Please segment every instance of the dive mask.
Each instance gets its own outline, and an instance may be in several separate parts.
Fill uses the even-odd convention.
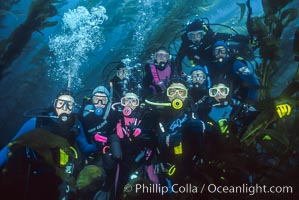
[[[182,98],[186,98],[188,94],[188,90],[185,88],[176,86],[174,87],[168,87],[167,90],[167,96],[169,97],[173,97],[177,94],[178,96]]]
[[[120,79],[124,79],[122,78],[126,77],[130,75],[129,71],[125,68],[120,68],[122,69],[117,70],[116,74],[118,78],[119,77]]]
[[[167,62],[168,61],[170,57],[169,53],[160,52],[156,52],[155,55],[155,59],[160,61],[164,61]]]
[[[227,49],[225,47],[221,46],[218,46],[220,47],[216,47],[213,51],[213,53],[214,57],[219,61],[217,62],[223,62],[224,60],[227,56]]]
[[[219,87],[214,87],[209,89],[209,96],[213,97],[222,95],[223,96],[227,96],[229,93],[229,88],[225,86],[217,86]]]
[[[54,103],[54,107],[57,109],[61,109],[65,111],[70,110],[68,111],[72,111],[75,105],[75,102],[73,101],[65,100],[61,99],[57,98],[59,99],[55,99]]]
[[[192,41],[200,41],[202,39],[204,35],[204,31],[200,30],[199,31],[195,31],[189,32],[187,34],[188,39]]]
[[[139,100],[138,98],[134,98],[130,97],[131,98],[126,97],[122,97],[121,100],[121,105],[125,107],[128,106],[132,105],[133,106],[139,106]]]
[[[108,101],[108,97],[107,96],[103,96],[95,95],[92,97],[92,101],[94,105],[100,104],[103,105],[107,105]]]
[[[225,54],[225,56],[227,52],[226,48],[221,46],[222,47],[216,47],[213,52],[214,56],[215,55]]]

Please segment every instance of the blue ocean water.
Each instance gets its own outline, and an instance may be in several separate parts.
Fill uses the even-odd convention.
[[[57,25],[38,29],[33,32],[32,36],[21,52],[3,73],[3,77],[0,81],[1,102],[0,113],[0,146],[5,145],[27,119],[22,115],[26,110],[36,107],[47,106],[51,104],[51,100],[60,88],[69,86],[76,92],[88,88],[93,88],[103,82],[106,75],[103,71],[108,64],[120,60],[126,55],[140,63],[144,63],[156,47],[162,45],[168,46],[179,31],[183,29],[183,25],[197,15],[201,17],[207,17],[211,23],[220,23],[233,28],[241,34],[247,34],[246,26],[247,10],[244,17],[240,20],[241,11],[237,3],[246,3],[246,1],[222,1],[206,0],[200,1],[192,0],[187,2],[183,0],[126,0],[122,1],[116,0],[103,1],[99,0],[64,0],[53,3],[57,10],[57,14],[47,19],[47,21],[57,21]],[[0,28],[0,40],[7,39],[16,28],[25,21],[32,1],[28,0],[13,1],[9,0],[2,0],[8,6],[1,8]],[[288,63],[288,68],[277,75],[277,83],[287,82],[291,79],[295,69],[295,63],[285,56],[281,63]],[[294,35],[295,28],[289,28],[284,35],[283,44],[287,50],[283,53],[287,55],[291,49],[292,38],[288,37]],[[261,0],[251,1],[254,16],[264,16]],[[226,28],[214,26],[215,30],[225,32],[232,31]],[[299,8],[298,1],[294,1],[289,7]],[[284,87],[277,87],[272,90],[274,95]],[[288,25],[292,27],[298,26],[298,19]],[[179,38],[175,42],[180,43]]]

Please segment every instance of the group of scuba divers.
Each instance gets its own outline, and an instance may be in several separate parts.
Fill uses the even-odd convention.
[[[231,135],[242,136],[246,128],[259,112],[251,105],[257,98],[259,82],[252,68],[228,46],[228,41],[233,40],[239,42],[248,41],[247,37],[239,35],[232,39],[232,35],[214,32],[203,20],[197,19],[186,26],[186,30],[182,36],[182,42],[176,58],[172,58],[167,48],[161,47],[153,55],[153,59],[144,66],[144,75],[142,80],[136,80],[126,62],[120,62],[117,66],[115,75],[108,86],[104,84],[96,87],[91,94],[85,97],[81,105],[77,104],[71,90],[61,90],[53,101],[50,112],[35,116],[25,123],[9,144],[0,151],[1,183],[2,189],[12,197],[17,196],[26,199],[124,199],[129,192],[127,186],[135,183],[154,184],[161,186],[170,186],[174,184],[184,184],[192,177],[195,169],[213,159],[217,159],[217,141],[220,136],[228,139]],[[183,69],[183,60],[186,56],[190,62],[190,72],[186,73]],[[63,142],[52,143],[52,135],[61,137]],[[44,145],[36,145],[41,141]],[[45,152],[47,147],[51,150]],[[167,197],[172,198],[171,193]]]

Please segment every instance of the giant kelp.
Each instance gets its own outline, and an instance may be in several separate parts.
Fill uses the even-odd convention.
[[[8,11],[13,5],[18,3],[20,0],[3,0],[0,5],[0,10],[4,12]],[[2,16],[1,14],[0,16]]]
[[[242,139],[248,145],[254,141],[253,137],[249,143],[249,137],[259,130],[267,129],[267,128],[280,118],[276,113],[276,105],[286,103],[291,104],[291,107],[295,108],[297,104],[295,94],[299,91],[298,82],[299,78],[298,73],[294,75],[293,79],[281,94],[281,95],[275,98],[271,98],[270,89],[273,85],[273,78],[274,72],[278,71],[278,63],[281,59],[280,55],[282,51],[280,47],[282,33],[284,29],[290,22],[296,18],[297,14],[297,10],[293,8],[284,9],[284,7],[292,1],[281,1],[273,6],[269,1],[263,1],[263,5],[265,12],[265,17],[259,17],[249,18],[247,23],[249,35],[256,37],[257,42],[260,49],[260,55],[262,59],[261,66],[257,70],[257,74],[260,78],[261,82],[261,88],[259,94],[259,101],[257,105],[263,111],[251,125]],[[249,8],[249,16],[250,14],[250,1],[246,1]]]
[[[280,47],[282,39],[281,38],[283,31],[288,25],[291,22],[297,17],[297,12],[296,8],[285,8],[286,5],[292,1],[288,0],[286,1],[282,0],[272,4],[270,1],[263,0],[263,7],[265,11],[265,16],[261,17],[257,17],[249,18],[252,11],[250,5],[250,1],[248,0],[247,5],[249,9],[249,17],[247,21],[247,28],[252,40],[260,49],[260,55],[263,60],[261,65],[258,69],[257,74],[260,78],[262,87],[260,91],[260,100],[262,100],[270,97],[269,89],[272,85],[272,81],[271,78],[278,69],[277,62],[282,59],[280,56],[283,50]]]
[[[25,21],[15,29],[7,39],[0,41],[1,46],[0,47],[0,73],[2,74],[4,70],[8,68],[11,64],[21,53],[24,48],[31,38],[33,32],[37,31],[41,31],[43,29],[47,27],[55,26],[57,23],[57,21],[47,21],[48,18],[56,15],[57,11],[55,7],[51,4],[57,2],[57,0],[34,0],[31,5],[29,12]]]
[[[249,18],[247,24],[249,33],[255,41],[255,45],[259,45],[262,62],[258,69],[257,73],[261,81],[261,86],[259,99],[255,106],[261,111],[254,121],[250,124],[245,133],[240,139],[240,142],[232,142],[229,149],[226,144],[219,158],[223,163],[223,167],[218,170],[229,169],[235,169],[236,167],[240,170],[244,170],[243,174],[254,175],[255,179],[254,181],[260,184],[273,185],[286,184],[298,187],[298,183],[293,179],[299,175],[296,171],[299,161],[298,153],[299,137],[296,133],[298,129],[298,100],[297,96],[299,91],[299,65],[297,68],[297,72],[293,77],[281,94],[275,97],[271,97],[270,88],[273,87],[273,81],[274,72],[278,71],[278,62],[282,59],[280,55],[282,51],[280,44],[282,40],[281,37],[284,30],[289,23],[297,17],[297,11],[293,8],[284,8],[292,1],[280,1],[275,4],[268,1],[263,1],[265,16],[259,17]],[[214,165],[214,172],[213,167],[208,168],[209,175],[214,174],[216,170]],[[250,1],[247,1],[250,16]],[[229,182],[233,182],[234,177],[230,177]],[[232,148],[240,150],[235,152]]]
[[[213,146],[218,154],[214,157],[208,158],[204,164],[195,169],[195,176],[192,177],[191,181],[198,185],[206,184],[227,185],[240,185],[244,184],[253,185],[257,184],[269,186],[276,185],[292,185],[295,194],[298,187],[298,174],[299,158],[298,153],[299,141],[298,130],[299,126],[298,121],[298,108],[299,102],[297,97],[299,90],[299,65],[296,73],[281,93],[273,98],[270,91],[274,84],[273,78],[275,73],[279,69],[278,62],[282,59],[281,55],[283,50],[280,45],[282,40],[281,36],[284,30],[297,16],[297,11],[293,8],[285,8],[291,1],[281,1],[277,2],[263,1],[263,5],[265,12],[265,16],[251,18],[250,15],[252,11],[248,0],[247,5],[249,12],[249,17],[247,23],[248,31],[256,48],[260,49],[261,64],[257,69],[257,74],[260,78],[261,82],[261,86],[259,98],[255,105],[260,112],[255,119],[248,127],[244,135],[232,134],[228,138],[221,136],[219,142]],[[215,199],[232,199],[237,197],[233,194],[210,194],[205,190],[207,197]],[[255,194],[254,197],[264,199],[279,199],[283,196],[280,194],[273,194],[266,196],[263,194]],[[238,199],[251,199],[252,196],[245,194],[238,194]],[[282,194],[287,199],[295,198],[294,194]],[[294,51],[297,56],[296,45],[294,42]]]

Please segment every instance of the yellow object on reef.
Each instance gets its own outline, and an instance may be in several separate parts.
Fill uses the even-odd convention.
[[[291,107],[289,104],[280,104],[276,105],[276,110],[278,114],[279,117],[282,118],[287,115],[290,115],[291,113],[292,108]]]

